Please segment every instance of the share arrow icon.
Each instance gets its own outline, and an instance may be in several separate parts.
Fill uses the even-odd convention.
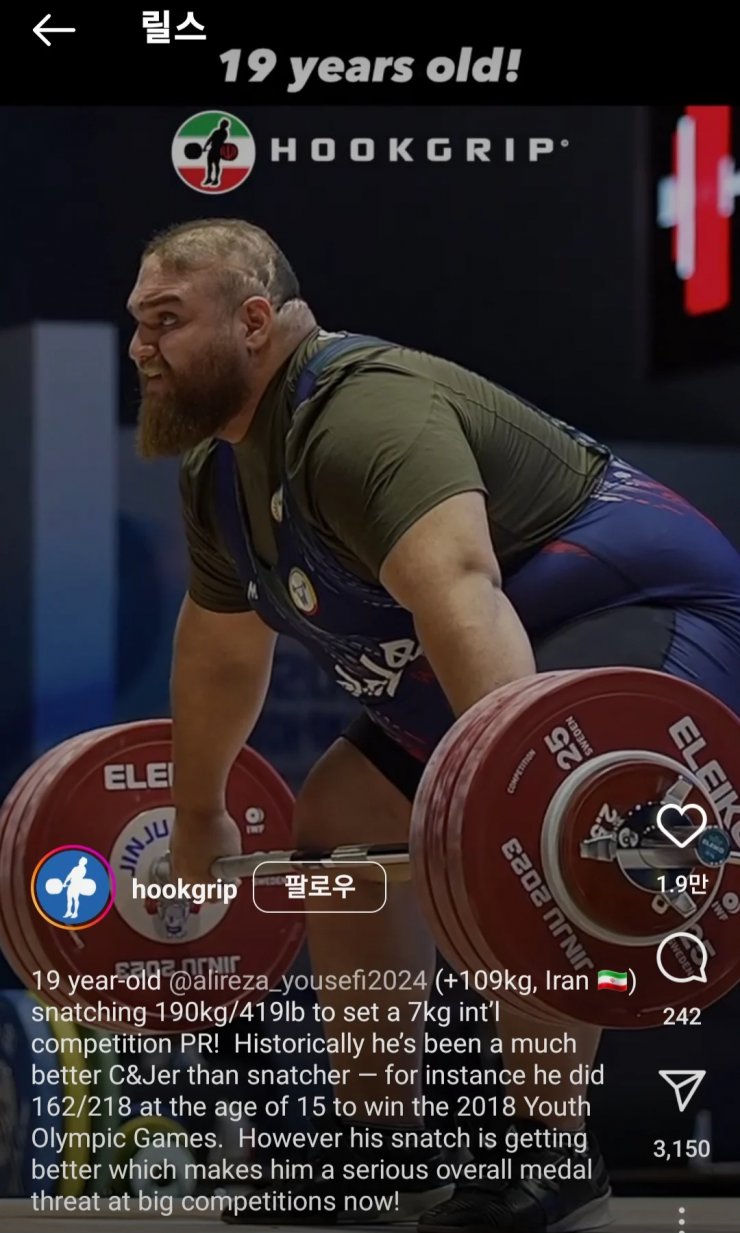
[[[674,1090],[680,1113],[685,1110],[698,1089],[706,1074],[704,1070],[685,1070],[664,1071],[660,1070],[659,1074]]]

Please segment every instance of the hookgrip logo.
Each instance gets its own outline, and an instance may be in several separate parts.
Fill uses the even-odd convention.
[[[48,923],[58,928],[73,931],[89,928],[103,920],[113,905],[116,893],[116,883],[113,869],[101,854],[88,847],[69,845],[49,851],[38,863],[31,878],[31,895],[36,910]]]
[[[205,111],[191,116],[180,126],[173,140],[171,152],[172,163],[178,175],[190,188],[205,194],[221,194],[238,188],[252,172],[256,155],[255,140],[244,121],[230,113],[218,111]]]
[[[261,137],[262,159],[269,164],[298,167],[305,164],[347,167],[348,173],[359,167],[381,164],[396,167],[417,163],[445,166],[452,162],[477,168],[503,167],[516,163],[544,164],[570,148],[569,138],[540,133],[512,136],[504,133],[456,135],[376,135],[365,133],[335,135],[304,132],[302,136],[286,134]],[[195,114],[181,124],[174,137],[171,148],[171,159],[178,176],[190,188],[205,195],[229,192],[241,186],[253,170],[256,158],[255,140],[245,121],[230,113],[211,110]]]

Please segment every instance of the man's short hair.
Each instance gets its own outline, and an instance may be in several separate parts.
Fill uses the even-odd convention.
[[[288,301],[301,299],[298,279],[286,256],[268,233],[261,228],[244,220],[213,218],[173,225],[156,233],[144,248],[143,257],[156,256],[167,267],[180,274],[199,269],[212,269],[224,293],[237,304],[252,295],[263,295],[278,309]]]

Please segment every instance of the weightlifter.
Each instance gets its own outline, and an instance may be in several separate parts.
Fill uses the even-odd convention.
[[[497,385],[447,360],[376,339],[332,334],[320,329],[286,257],[265,231],[240,220],[214,219],[173,226],[147,244],[128,304],[137,324],[129,351],[142,380],[138,446],[143,458],[181,455],[182,506],[192,572],[175,635],[172,669],[176,822],[172,843],[173,873],[203,883],[215,858],[242,852],[240,831],[225,812],[225,785],[232,763],[258,720],[269,686],[275,639],[280,631],[301,641],[362,711],[310,773],[295,805],[295,843],[302,847],[407,841],[411,803],[426,761],[455,718],[504,683],[544,670],[625,665],[658,669],[697,683],[740,711],[740,556],[718,530],[684,500],[586,436]],[[407,1183],[402,1216],[416,1213],[425,1231],[599,1228],[609,1220],[609,1179],[598,1147],[590,1136],[591,1180],[536,1183],[519,1179],[461,1184],[441,1203],[432,1182]],[[317,977],[372,969],[434,971],[435,951],[409,884],[389,884],[386,908],[373,915],[382,887],[358,881],[351,927],[338,927],[336,916],[307,915],[311,965]],[[404,1123],[412,1124],[420,1086],[383,1090],[359,1073],[365,1063],[339,1055],[333,1060],[351,1076],[339,1095],[362,1104],[385,1093],[403,1102]],[[542,1025],[501,1008],[504,1065],[527,1066],[526,1058],[508,1056],[511,1038],[542,1034]],[[539,1129],[526,1121],[525,1096],[565,1101],[586,1093],[565,1084],[549,1090],[531,1083],[515,1089],[518,1130]],[[525,1157],[557,1163],[572,1150],[563,1134],[528,1150]],[[599,1046],[599,1030],[573,1024],[581,1062],[591,1064]],[[341,1017],[344,1005],[362,1003],[362,993],[340,990],[318,994]],[[407,1006],[406,1019],[390,1029],[422,1041],[423,1026]],[[367,1150],[368,1160],[407,1158],[391,1146]],[[551,1131],[582,1128],[578,1114],[552,1120]],[[394,1122],[374,1123],[386,1143]]]

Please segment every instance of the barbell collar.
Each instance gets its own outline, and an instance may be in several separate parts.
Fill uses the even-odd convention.
[[[636,848],[627,848],[620,846],[615,838],[605,836],[583,841],[580,846],[580,854],[583,859],[595,860],[605,862],[617,862],[624,869],[654,868],[663,870],[678,869],[688,869],[704,864],[699,855],[695,844],[681,849],[669,843],[649,845]],[[722,864],[740,864],[740,852],[730,851]]]

